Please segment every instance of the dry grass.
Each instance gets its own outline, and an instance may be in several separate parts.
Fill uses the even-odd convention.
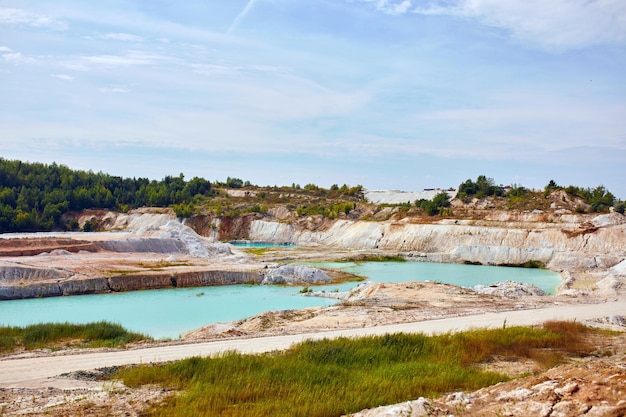
[[[269,416],[337,416],[367,408],[414,399],[420,396],[436,396],[456,390],[472,390],[509,379],[506,375],[486,371],[477,365],[504,357],[508,359],[531,359],[544,368],[563,361],[570,355],[581,355],[594,349],[587,341],[589,334],[595,331],[572,322],[550,322],[541,328],[518,327],[471,331],[433,336],[399,334],[365,338],[310,341],[297,345],[285,352],[257,355],[227,353],[215,358],[195,358],[160,366],[142,366],[122,371],[119,375],[127,386],[158,384],[164,387],[182,391],[181,395],[171,398],[165,405],[151,410],[150,415],[159,416]]]

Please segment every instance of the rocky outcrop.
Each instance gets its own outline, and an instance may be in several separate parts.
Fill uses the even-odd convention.
[[[109,277],[61,276],[57,270],[37,270],[33,268],[12,268],[8,274],[5,268],[0,270],[0,278],[4,277],[0,282],[0,300],[91,294],[165,288],[245,284],[259,284],[265,276],[257,271],[210,270],[161,273],[156,272],[146,273],[123,274]]]
[[[333,281],[325,272],[319,269],[305,266],[289,264],[274,268],[268,269],[264,274],[262,284],[316,284],[329,283]]]
[[[141,253],[145,252],[156,253],[162,253],[179,254],[188,252],[184,242],[176,239],[150,238],[127,238],[123,239],[118,239],[96,242],[95,245],[100,249],[113,252],[126,253]]]
[[[511,281],[505,281],[492,284],[487,286],[483,285],[477,285],[473,287],[474,291],[480,294],[496,295],[510,297],[537,296],[541,296],[546,295],[544,291],[534,285],[530,284],[519,283]]]
[[[57,282],[41,282],[39,283],[22,285],[18,286],[10,286],[0,285],[0,300],[7,300],[29,298],[38,298],[58,296],[63,295]]]
[[[216,286],[244,284],[280,284],[305,285],[332,282],[331,278],[319,269],[310,267],[293,265],[284,265],[265,269],[246,268],[237,270],[227,269],[205,269],[170,271],[129,272],[107,277],[93,277],[72,275],[53,269],[22,267],[0,267],[0,300],[76,295],[180,287]]]
[[[468,224],[464,221],[457,224],[440,223],[436,224],[414,224],[407,222],[377,222],[337,220],[327,230],[311,230],[298,228],[293,224],[259,220],[252,221],[249,235],[252,240],[275,242],[288,242],[301,246],[314,246],[321,245],[340,249],[397,251],[419,255],[425,260],[441,262],[474,263],[501,265],[522,265],[528,262],[537,262],[557,271],[570,270],[609,269],[626,258],[626,223],[621,219],[625,216],[613,213],[608,221],[606,216],[599,216],[594,224],[598,224],[591,232],[583,225],[572,230],[570,224],[562,228],[557,225],[537,223],[531,228],[513,228],[506,222],[489,226]]]
[[[58,283],[59,288],[62,296],[92,294],[103,293],[111,291],[111,287],[107,278],[99,277],[94,278],[85,278],[65,280]]]
[[[259,284],[262,280],[262,275],[256,271],[232,271],[222,270],[214,271],[202,271],[178,274],[174,277],[177,287],[184,287],[207,286],[222,285],[247,284]]]
[[[20,238],[22,239],[14,239],[9,248],[0,247],[0,257],[34,256],[41,254],[48,253],[61,249],[69,252],[76,253],[82,251],[95,252],[99,248],[91,242],[72,239],[47,239],[47,245],[43,246],[39,244],[38,239]]]
[[[30,281],[35,281],[56,280],[66,278],[70,275],[66,272],[55,269],[29,267],[13,265],[8,265],[6,266],[0,266],[0,285],[22,285]]]

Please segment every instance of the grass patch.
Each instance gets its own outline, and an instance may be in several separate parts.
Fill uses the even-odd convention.
[[[181,395],[173,396],[164,404],[150,410],[150,416],[314,416],[338,416],[368,408],[414,399],[420,396],[433,397],[457,390],[473,390],[509,379],[504,375],[482,370],[477,365],[496,357],[541,359],[541,355],[550,352],[549,365],[561,361],[568,355],[589,352],[594,348],[585,342],[586,333],[592,331],[582,325],[553,322],[538,328],[518,327],[472,331],[434,336],[399,334],[353,339],[345,338],[333,340],[309,341],[296,345],[287,351],[255,355],[228,353],[212,358],[193,358],[178,362],[155,366],[146,365],[122,370],[116,376],[131,388],[151,383],[182,391]]]
[[[28,350],[40,348],[55,348],[59,346],[92,348],[97,347],[123,347],[128,343],[143,340],[152,340],[148,336],[128,331],[118,324],[103,321],[85,324],[59,323],[46,323],[30,325],[25,327],[14,327],[4,326],[0,327],[0,353],[9,353],[22,348]]]
[[[154,271],[160,271],[165,268],[183,266],[191,266],[190,262],[180,261],[167,261],[162,259],[156,262],[148,263],[138,263],[138,266],[142,268]]]
[[[533,269],[546,269],[545,265],[542,261],[538,260],[530,260],[520,264],[500,264],[497,266],[512,267],[517,267]]]
[[[244,252],[255,255],[260,256],[261,256],[269,252],[276,251],[277,247],[268,247],[248,248],[241,248],[240,246],[239,250],[240,249]]]
[[[395,255],[362,255],[355,258],[347,258],[338,262],[356,262],[354,263],[363,262],[408,262],[404,257]]]

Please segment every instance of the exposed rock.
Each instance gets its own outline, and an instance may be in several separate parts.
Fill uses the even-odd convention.
[[[103,250],[121,253],[140,253],[144,252],[168,254],[171,253],[187,253],[187,248],[185,243],[180,240],[172,238],[145,238],[134,237],[130,238],[116,239],[96,242],[96,245]]]
[[[410,191],[388,190],[364,190],[363,194],[366,200],[375,204],[403,204],[408,202],[412,204],[417,200],[424,199],[431,200],[438,194],[445,191],[452,200],[456,196],[457,192],[433,188],[428,190],[411,192]]]
[[[109,287],[111,291],[117,292],[150,289],[166,288],[172,286],[172,279],[169,275],[155,274],[135,274],[131,275],[121,275],[108,278]]]
[[[8,286],[0,285],[0,300],[6,300],[30,298],[39,298],[46,297],[61,296],[62,294],[61,290],[57,282],[41,282],[32,284],[17,286]]]
[[[269,269],[264,274],[262,284],[312,284],[329,283],[333,281],[325,272],[317,268],[299,265],[289,264],[274,268]]]
[[[80,279],[75,279],[62,281],[58,284],[61,291],[61,295],[67,296],[68,295],[73,295],[94,294],[108,292],[110,291],[109,281],[105,278],[84,278]]]
[[[531,295],[534,296],[541,296],[546,295],[544,291],[532,284],[526,284],[509,281],[492,284],[488,286],[482,285],[477,285],[473,287],[474,291],[481,294],[485,294],[498,295],[510,297],[518,297]]]
[[[352,414],[349,416],[356,417],[393,417],[426,416],[431,415],[435,411],[428,399],[421,397],[419,399],[398,404],[387,406],[379,407],[375,409],[367,410]]]
[[[615,212],[612,213],[600,215],[591,220],[592,224],[597,227],[602,227],[620,225],[626,223],[626,216]]]
[[[596,285],[598,289],[596,290],[596,294],[604,296],[617,296],[620,289],[623,285],[622,281],[614,276],[610,275],[605,278],[597,282]]]
[[[261,282],[262,276],[258,271],[243,271],[221,270],[214,270],[210,271],[202,271],[181,273],[172,278],[175,280],[177,287],[188,287],[203,286],[224,285],[247,284],[257,284]]]
[[[55,280],[69,277],[68,273],[62,270],[46,268],[39,268],[16,265],[0,265],[0,284],[14,284],[21,285],[34,281]]]

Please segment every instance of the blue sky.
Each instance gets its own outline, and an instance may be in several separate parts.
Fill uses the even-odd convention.
[[[605,186],[620,198],[626,198],[626,4],[623,0],[196,0],[180,2],[164,0],[86,2],[75,0],[0,0],[0,157],[59,164],[118,175],[160,179],[166,175],[201,176],[214,181],[236,176],[260,185],[319,184],[363,184],[366,188],[415,190],[453,186],[484,173],[499,183],[541,188],[551,179],[562,185]]]

